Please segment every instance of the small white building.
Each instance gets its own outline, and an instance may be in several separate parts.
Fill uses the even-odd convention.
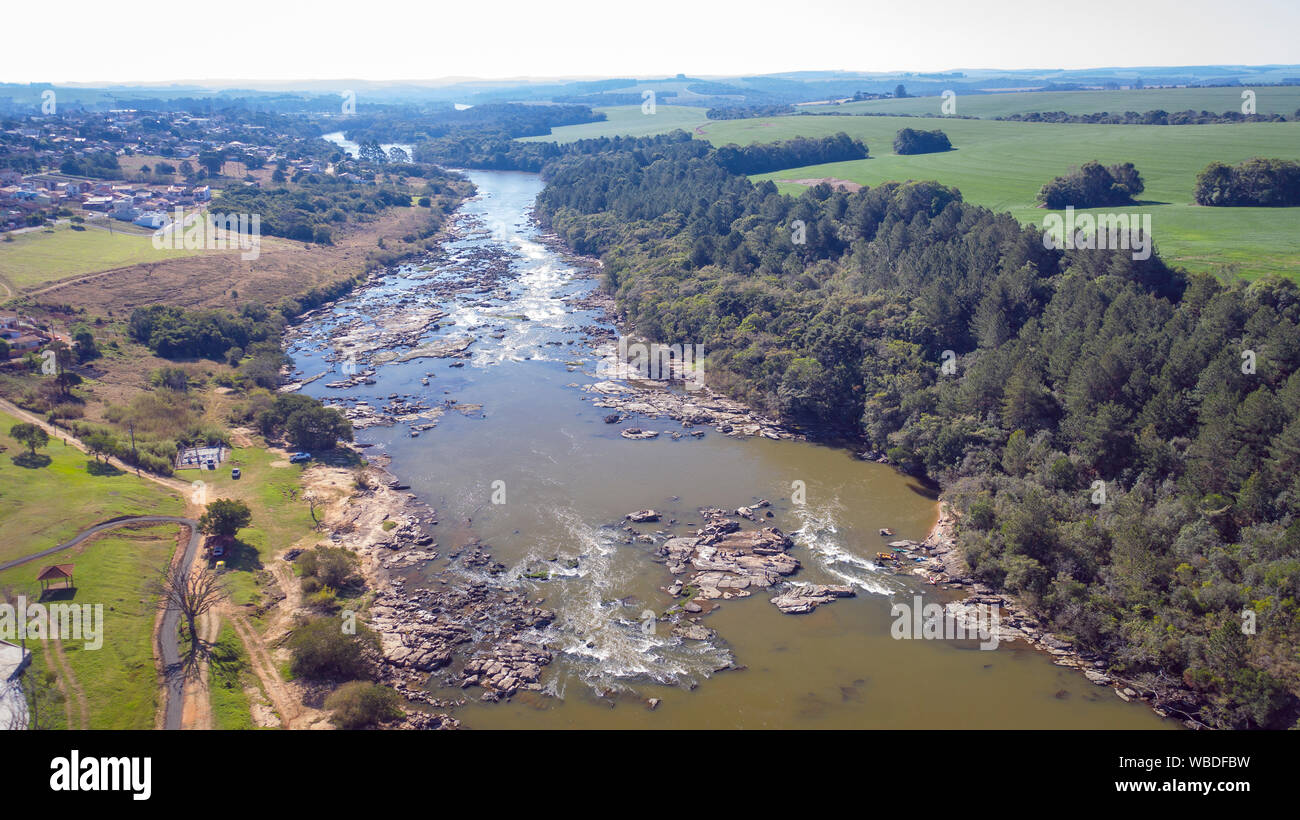
[[[170,223],[170,219],[165,213],[158,211],[148,211],[140,214],[134,221],[134,224],[155,230],[164,227]]]
[[[27,700],[21,686],[21,675],[31,658],[30,652],[15,644],[0,639],[0,730],[14,729],[19,730],[28,728],[29,717]]]

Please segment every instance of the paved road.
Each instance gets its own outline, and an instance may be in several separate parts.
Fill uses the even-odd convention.
[[[179,609],[170,604],[165,612],[160,630],[160,648],[167,690],[165,729],[180,729],[182,724],[184,676],[180,660],[177,631],[180,615]],[[191,535],[181,559],[181,565],[188,571],[197,555],[202,536],[197,521],[188,518],[158,515],[152,515],[128,517],[106,521],[84,530],[68,541],[45,550],[0,564],[0,571],[28,563],[72,547],[100,532],[128,525],[144,523],[175,523],[189,527]]]

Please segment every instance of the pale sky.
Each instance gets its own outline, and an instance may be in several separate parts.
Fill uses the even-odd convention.
[[[967,68],[1079,68],[1115,66],[1300,63],[1300,3],[1296,0],[882,0],[756,0],[752,2],[585,0],[391,0],[387,2],[248,0],[151,4],[77,0],[38,4],[9,0],[0,14],[0,82],[84,82],[222,79],[415,80],[457,77],[633,76],[758,74],[792,70],[933,71]]]

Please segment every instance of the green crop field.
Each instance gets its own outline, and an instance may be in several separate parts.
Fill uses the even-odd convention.
[[[705,115],[707,109],[698,107],[660,105],[656,106],[654,115],[643,113],[640,106],[621,106],[593,109],[607,114],[607,121],[554,128],[551,135],[523,138],[523,141],[550,141],[564,143],[577,140],[607,136],[646,136],[669,132],[676,129],[692,131],[697,127],[710,122]]]
[[[1194,177],[1213,160],[1234,163],[1257,155],[1300,160],[1300,122],[1169,126],[1059,124],[895,117],[784,116],[707,122],[695,132],[717,145],[763,143],[800,136],[819,137],[843,131],[868,143],[870,159],[790,169],[753,177],[774,180],[782,191],[798,195],[805,187],[784,180],[833,177],[873,186],[890,180],[935,180],[959,188],[967,201],[1011,213],[1024,223],[1041,224],[1045,211],[1036,207],[1036,194],[1045,182],[1093,158],[1107,164],[1132,161],[1147,184],[1139,206],[1121,209],[1128,213],[1150,213],[1157,249],[1165,259],[1197,272],[1234,264],[1242,275],[1252,277],[1272,272],[1300,278],[1300,208],[1207,208],[1193,205]],[[904,156],[893,154],[892,143],[898,130],[905,127],[945,130],[957,150],[945,153]],[[602,125],[604,134],[616,134],[627,113],[620,112]]]
[[[1055,91],[978,94],[958,94],[955,114],[985,118],[1037,112],[1063,111],[1069,114],[1144,112],[1151,110],[1179,111],[1190,110],[1217,113],[1241,110],[1243,87],[1217,88],[1171,88],[1101,91]],[[938,95],[898,99],[883,99],[833,105],[800,106],[801,110],[811,113],[830,111],[845,113],[869,112],[887,114],[940,115],[942,99]],[[1256,113],[1293,115],[1300,107],[1300,86],[1255,87]]]
[[[194,250],[154,249],[151,234],[137,228],[115,229],[112,233],[98,226],[76,232],[66,225],[50,231],[34,231],[14,236],[14,242],[0,242],[0,279],[16,290],[23,290],[76,275],[87,274],[129,265],[198,253]]]

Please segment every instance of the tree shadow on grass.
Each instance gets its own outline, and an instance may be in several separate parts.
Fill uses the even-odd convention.
[[[24,452],[11,458],[12,462],[17,466],[29,469],[37,469],[46,467],[50,465],[52,461],[51,457],[45,454],[41,453],[34,454],[30,452]]]
[[[247,571],[252,572],[262,569],[263,565],[256,549],[237,538],[228,545],[220,559],[225,561],[227,570]]]
[[[112,464],[108,462],[103,462],[96,460],[91,460],[86,463],[86,470],[88,474],[95,476],[110,477],[124,475],[123,471]]]

